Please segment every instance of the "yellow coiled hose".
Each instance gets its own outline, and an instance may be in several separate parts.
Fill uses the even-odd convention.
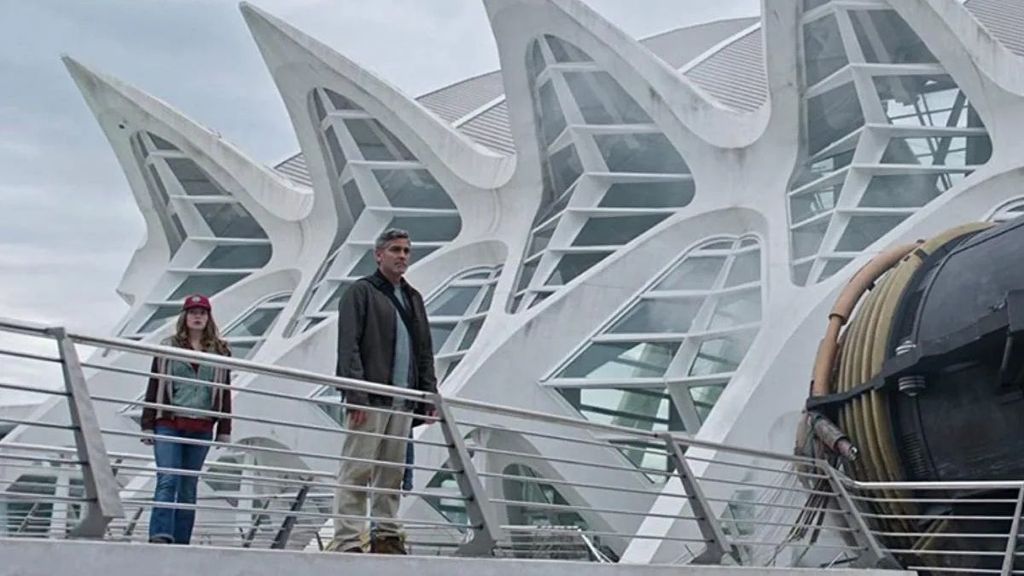
[[[985,229],[990,224],[972,223],[949,230],[919,245],[904,256],[877,281],[875,286],[859,304],[852,321],[839,338],[838,362],[832,369],[827,389],[828,394],[847,392],[867,382],[880,373],[886,359],[887,347],[893,327],[897,304],[927,257],[945,244],[959,237]],[[859,450],[859,459],[847,466],[851,475],[858,480],[888,482],[905,480],[902,463],[892,430],[889,401],[886,393],[874,390],[858,396],[843,405],[838,413],[838,424]],[[895,491],[883,491],[881,500],[872,504],[875,511],[882,515],[909,515],[920,514],[916,505],[905,501],[911,495]],[[892,518],[881,521],[884,532],[920,533],[942,531],[941,520],[923,530],[905,519]],[[931,549],[936,539],[929,537],[886,538],[889,548]]]

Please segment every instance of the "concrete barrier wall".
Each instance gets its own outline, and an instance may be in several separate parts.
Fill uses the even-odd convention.
[[[718,566],[686,566],[601,564],[555,561],[503,559],[481,559],[317,553],[137,544],[101,543],[78,541],[35,541],[23,539],[0,539],[0,576],[180,576],[187,574],[226,576],[335,576],[347,574],[373,574],[377,576],[451,576],[465,574],[477,576],[561,576],[573,574],[592,576],[676,576],[699,575],[726,576],[771,576],[823,574],[834,576],[894,576],[911,572],[841,568],[825,570],[780,568],[776,569]]]

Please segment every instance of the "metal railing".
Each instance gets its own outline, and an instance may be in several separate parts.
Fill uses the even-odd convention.
[[[119,339],[72,334],[56,328],[0,319],[0,332],[33,342],[22,346],[0,343],[0,361],[32,364],[22,375],[49,372],[64,384],[60,390],[2,377],[0,389],[57,396],[59,404],[30,418],[0,420],[20,427],[0,445],[0,536],[14,537],[85,538],[146,542],[153,507],[197,512],[192,543],[247,548],[324,550],[333,535],[333,521],[344,518],[370,523],[366,531],[389,519],[372,506],[370,515],[341,515],[332,505],[337,491],[360,491],[376,501],[398,494],[404,499],[402,523],[411,553],[554,558],[617,561],[630,542],[651,541],[674,551],[673,561],[714,564],[896,566],[895,557],[912,568],[920,552],[897,547],[874,500],[895,497],[910,499],[909,491],[951,489],[934,484],[890,485],[854,482],[823,461],[706,442],[667,432],[647,431],[323,375],[313,372]],[[137,409],[157,407],[141,398],[154,356],[231,369],[234,431],[232,442],[174,437],[174,442],[210,449],[200,471],[157,466],[151,449],[138,442],[169,439],[139,430]],[[395,399],[390,406],[355,408],[389,416],[407,415],[410,403],[429,405],[435,415],[411,438],[417,457],[414,465],[341,455],[344,434],[359,434],[382,441],[406,438],[343,429],[332,415],[338,407],[351,408],[323,391],[362,391]],[[338,483],[338,468],[354,463],[412,470],[419,480],[411,491]],[[153,503],[153,483],[158,473],[199,479],[196,503]],[[1001,483],[994,487],[1016,490],[1016,511],[1003,534],[1000,574],[1014,574],[1023,483]],[[180,414],[215,418],[213,411],[176,408]],[[81,346],[100,351],[91,362],[78,359]],[[160,375],[172,381],[226,387],[181,377]]]

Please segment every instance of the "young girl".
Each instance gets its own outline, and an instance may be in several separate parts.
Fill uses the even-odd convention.
[[[209,365],[169,359],[157,356],[153,360],[145,401],[161,407],[146,406],[141,423],[143,431],[160,437],[142,439],[144,443],[153,445],[157,467],[163,469],[201,470],[208,451],[209,446],[174,442],[168,438],[183,438],[208,441],[215,437],[218,442],[230,442],[231,424],[231,396],[229,390],[200,383],[230,384],[229,369]],[[153,543],[189,544],[193,528],[196,510],[157,507],[155,503],[195,504],[198,479],[196,475],[178,475],[171,472],[158,471],[149,529],[149,541]],[[163,345],[228,356],[230,352],[226,343],[220,338],[209,299],[197,293],[186,298],[177,321],[175,335],[164,341]],[[179,411],[175,407],[223,413],[218,417]],[[162,378],[158,375],[168,375],[176,378]]]

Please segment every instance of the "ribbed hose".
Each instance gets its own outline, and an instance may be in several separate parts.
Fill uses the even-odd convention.
[[[870,380],[881,371],[887,355],[887,347],[894,324],[896,308],[915,275],[928,256],[947,243],[959,237],[985,229],[989,224],[972,223],[949,230],[921,244],[903,257],[880,279],[859,306],[850,325],[840,338],[838,361],[827,388],[829,393],[839,393],[851,390]],[[849,471],[855,478],[865,481],[899,481],[905,479],[903,466],[892,430],[888,393],[872,391],[855,398],[842,406],[838,414],[839,425],[859,449],[860,456]],[[878,513],[888,515],[906,515],[921,514],[913,503],[889,500],[904,500],[912,496],[896,491],[883,491],[882,495],[887,501],[876,503],[874,507]],[[893,548],[931,549],[937,539],[930,537],[916,538],[891,538],[886,541]],[[905,519],[891,519],[882,522],[885,532],[923,532]],[[930,526],[928,531],[942,531],[942,526]]]

